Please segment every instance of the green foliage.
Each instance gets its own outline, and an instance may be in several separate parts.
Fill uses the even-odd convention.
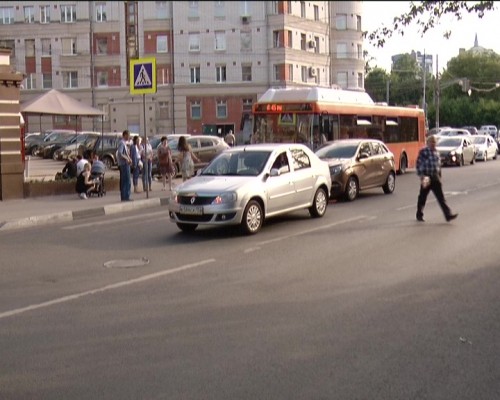
[[[494,9],[495,1],[480,1],[476,2],[468,1],[423,1],[419,2],[409,2],[409,11],[394,18],[392,27],[381,27],[370,33],[366,32],[362,34],[378,47],[383,47],[386,40],[396,33],[404,37],[405,28],[413,23],[417,25],[422,36],[430,29],[439,23],[440,18],[445,15],[453,15],[457,20],[461,20],[463,12],[474,13],[481,19],[485,12]],[[443,36],[448,37],[451,35],[451,31],[447,31]]]
[[[383,68],[376,67],[365,77],[365,88],[366,92],[370,94],[371,98],[376,102],[385,102],[387,93],[387,83],[390,79],[389,76]]]

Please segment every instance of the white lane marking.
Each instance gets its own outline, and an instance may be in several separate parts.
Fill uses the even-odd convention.
[[[244,250],[244,254],[250,253],[256,251],[260,250],[262,248],[258,247],[252,247],[254,248],[249,248]]]
[[[49,307],[58,304],[67,302],[91,295],[136,284],[164,276],[191,269],[215,262],[215,259],[207,259],[198,262],[181,266],[173,269],[162,271],[137,278],[112,284],[99,288],[83,292],[70,295],[33,305],[0,313],[0,319],[6,318],[37,309]]]
[[[141,219],[151,218],[160,215],[165,215],[165,211],[157,212],[125,217],[118,218],[114,218],[109,220],[95,222],[91,222],[74,225],[63,227],[60,229],[67,230],[71,230],[78,229],[84,227],[94,226],[105,225],[113,224],[117,222],[122,222],[137,219]],[[166,219],[170,218],[166,216],[157,220]]]
[[[258,243],[258,245],[265,245],[280,241],[285,240],[289,238],[306,234],[329,228],[335,226],[343,224],[350,222],[358,221],[368,218],[365,216],[359,216],[348,219],[334,222],[330,224],[319,226],[319,227],[301,231],[288,235],[272,239]],[[375,218],[377,217],[372,217]]]

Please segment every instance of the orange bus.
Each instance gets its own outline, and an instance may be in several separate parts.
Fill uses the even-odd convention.
[[[253,119],[253,127],[250,143],[269,142],[301,142],[316,150],[324,141],[332,141],[345,138],[374,138],[382,140],[394,155],[398,173],[404,174],[408,168],[415,168],[418,151],[425,143],[425,119],[423,110],[415,107],[398,107],[375,104],[367,93],[315,87],[306,88],[278,88],[268,89],[252,107]]]

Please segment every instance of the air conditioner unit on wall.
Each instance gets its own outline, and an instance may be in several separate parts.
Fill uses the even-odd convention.
[[[246,15],[242,15],[241,18],[242,23],[244,24],[248,24],[250,22],[251,18],[250,16]]]
[[[310,40],[309,43],[309,47],[315,49],[316,47],[316,42],[314,40]]]
[[[310,67],[309,71],[309,75],[310,77],[314,77],[314,79],[317,75],[317,72],[315,68],[311,67]]]

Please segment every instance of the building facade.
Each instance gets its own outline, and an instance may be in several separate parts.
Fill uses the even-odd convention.
[[[229,131],[240,132],[251,126],[251,106],[267,88],[310,85],[327,87],[338,86],[345,89],[364,90],[364,67],[362,25],[362,2],[290,1],[52,1],[43,2],[17,1],[0,4],[0,47],[11,48],[11,67],[27,75],[21,91],[21,100],[26,101],[50,89],[60,90],[107,113],[103,120],[99,119],[59,117],[28,120],[28,131],[52,128],[75,128],[119,133],[126,128],[134,132],[151,134],[182,133],[202,133],[223,135]],[[156,57],[157,93],[144,96],[130,94],[129,69],[130,59]]]

